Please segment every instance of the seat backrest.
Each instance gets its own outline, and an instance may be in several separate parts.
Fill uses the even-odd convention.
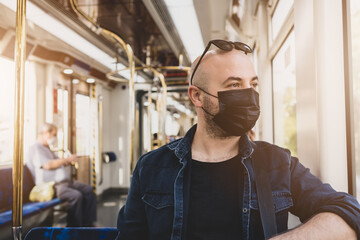
[[[35,185],[35,182],[33,177],[30,171],[26,165],[24,165],[23,185],[23,202],[24,204],[30,202],[29,197],[30,193],[32,189]]]
[[[118,231],[116,228],[84,228],[80,227],[76,228],[58,228],[43,227],[39,228],[34,228],[29,231],[24,240],[42,240],[63,239],[72,240],[85,239],[90,240],[107,239],[111,240],[116,238]]]
[[[12,203],[13,192],[12,189],[13,188],[12,181],[12,168],[10,167],[6,167],[4,168],[0,168],[0,212],[6,211],[11,209]],[[23,204],[30,202],[29,197],[30,192],[31,190],[34,186],[34,181],[32,175],[29,170],[26,166],[24,166],[23,177]]]

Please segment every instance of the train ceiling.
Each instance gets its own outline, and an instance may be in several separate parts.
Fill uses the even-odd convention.
[[[153,66],[161,66],[178,65],[178,57],[171,48],[146,8],[142,1],[143,0],[77,0],[78,6],[82,10],[95,19],[100,26],[113,32],[120,36],[125,42],[130,44],[133,49],[135,55],[141,62],[146,63],[146,58],[147,54],[150,54],[151,64]],[[70,0],[47,0],[50,1],[56,1],[62,5],[66,10],[74,14],[70,4]],[[86,23],[81,17],[78,18]]]
[[[123,40],[131,45],[137,58],[143,63],[147,63],[146,56],[150,54],[151,66],[174,66],[179,64],[178,58],[180,53],[184,55],[184,60],[183,64],[189,66],[192,60],[188,54],[180,37],[165,0],[77,0],[78,6],[83,11],[96,20],[101,27],[112,31],[120,36]],[[203,46],[211,39],[229,39],[229,34],[226,29],[227,22],[230,20],[237,29],[240,25],[240,21],[236,14],[232,11],[235,5],[236,7],[244,6],[244,0],[194,0],[193,2],[200,28]],[[172,83],[184,83],[188,74],[184,71],[176,71],[172,70],[163,72],[167,82]],[[66,11],[70,12],[77,17],[73,11],[70,4],[70,0],[45,0],[51,2],[57,1]],[[201,55],[203,47],[196,54]],[[86,23],[85,19],[77,18]]]

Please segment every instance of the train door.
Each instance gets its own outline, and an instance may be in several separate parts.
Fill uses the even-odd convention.
[[[71,121],[73,125],[72,128],[71,142],[73,151],[78,157],[78,162],[76,168],[76,176],[77,180],[90,184],[91,177],[90,170],[90,157],[92,151],[91,146],[92,129],[91,124],[91,99],[90,95],[89,86],[86,82],[80,81],[81,82],[72,85],[72,116]]]
[[[53,91],[54,110],[53,108],[53,121],[58,127],[58,142],[56,151],[58,152],[58,157],[66,157],[72,154],[77,154],[78,160],[71,169],[71,174],[74,179],[89,184],[92,178],[91,170],[91,165],[92,153],[94,148],[93,133],[93,119],[97,119],[97,116],[93,116],[91,107],[93,102],[90,95],[90,90],[91,85],[85,81],[80,80],[84,78],[70,69],[64,69]]]

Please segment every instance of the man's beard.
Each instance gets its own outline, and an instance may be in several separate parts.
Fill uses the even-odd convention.
[[[213,119],[214,117],[209,114],[216,115],[217,113],[212,112],[215,110],[213,109],[218,109],[216,105],[213,103],[211,101],[208,96],[204,96],[204,101],[203,110],[205,113],[205,118],[206,128],[205,128],[209,136],[213,137],[214,138],[219,138],[224,139],[232,137],[228,134],[228,133],[215,123]],[[204,110],[205,108],[205,112]]]

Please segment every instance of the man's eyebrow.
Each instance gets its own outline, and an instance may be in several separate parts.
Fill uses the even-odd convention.
[[[221,84],[226,85],[227,82],[235,80],[238,81],[242,81],[243,79],[244,78],[231,76],[229,77]],[[256,76],[252,78],[251,81],[253,81],[258,80],[258,76]]]
[[[258,77],[259,76],[256,76],[252,78],[251,81],[259,80]]]

